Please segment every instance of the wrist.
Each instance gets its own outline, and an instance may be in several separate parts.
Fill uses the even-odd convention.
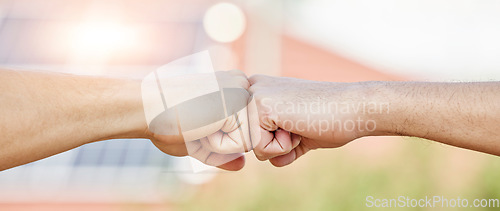
[[[101,120],[102,127],[105,128],[99,140],[123,138],[149,138],[148,127],[145,118],[143,109],[141,91],[141,81],[137,80],[119,79],[103,79],[104,86],[94,90],[98,92],[99,97],[96,101],[104,112],[101,117],[95,117]]]
[[[393,124],[389,118],[396,108],[390,97],[391,95],[387,87],[390,82],[376,81],[369,81],[367,82],[361,82],[356,85],[357,86],[356,90],[359,90],[357,104],[358,108],[362,106],[364,108],[362,112],[358,112],[357,118],[361,119],[364,123],[364,127],[358,132],[358,137],[371,136],[380,136],[393,134]]]

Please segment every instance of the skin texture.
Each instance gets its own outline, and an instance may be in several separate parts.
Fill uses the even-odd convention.
[[[320,148],[333,148],[342,146],[358,138],[365,136],[411,136],[424,138],[459,147],[496,155],[500,155],[500,82],[454,83],[400,82],[377,82],[343,83],[319,82],[288,78],[283,78],[258,75],[249,78],[251,85],[249,90],[256,100],[262,127],[270,131],[285,129],[290,132],[301,136],[300,144],[293,143],[293,149],[276,152],[258,148],[254,149],[256,156],[261,160],[269,159],[274,166],[286,166],[310,150]],[[353,123],[360,122],[359,126],[353,127],[345,122]],[[316,121],[302,122],[308,118]],[[344,109],[343,105],[347,105],[352,109]],[[287,142],[286,138],[277,142]],[[310,109],[297,109],[307,107]]]
[[[59,74],[4,70],[0,70],[0,171],[44,158],[91,142],[116,138],[139,137],[145,137],[145,128],[142,122],[144,115],[141,111],[142,107],[141,102],[139,85],[130,81]]]
[[[148,138],[162,151],[173,156],[187,156],[190,148],[191,155],[203,162],[228,170],[238,170],[243,167],[245,161],[241,151],[224,151],[231,154],[219,154],[223,149],[209,143],[208,138],[215,136],[220,133],[220,129],[230,132],[235,130],[234,120],[229,118],[216,124],[211,128],[201,132],[206,138],[185,143],[183,136],[165,136],[154,134],[148,130],[148,126],[145,119],[141,95],[141,81],[68,75],[56,73],[0,70],[0,135],[0,171],[51,156],[91,142],[120,138]],[[249,85],[247,78],[241,71],[217,72],[220,87],[235,87],[247,89]],[[227,136],[223,142],[233,142]],[[190,87],[176,87],[182,90]]]

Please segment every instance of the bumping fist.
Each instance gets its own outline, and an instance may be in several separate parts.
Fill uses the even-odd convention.
[[[286,165],[304,153],[298,152],[304,147],[300,143],[303,137],[295,131],[290,132],[280,124],[280,115],[265,105],[264,100],[287,100],[281,89],[289,89],[281,86],[286,84],[274,83],[271,77],[255,76],[248,79],[244,73],[239,70],[214,72],[208,52],[202,52],[170,63],[150,74],[144,79],[142,85],[143,103],[149,130],[152,141],[159,149],[168,154],[176,156],[184,156],[188,155],[208,165],[215,166],[228,170],[238,170],[242,168],[245,162],[243,153],[253,150],[257,158],[262,161],[270,159],[273,164],[279,166]]]
[[[248,92],[249,84],[247,77],[243,72],[235,70],[229,71],[214,72],[207,52],[202,52],[170,63],[150,74],[143,80],[142,86],[143,104],[149,131],[153,142],[159,149],[168,154],[176,156],[182,156],[189,155],[208,165],[215,166],[228,170],[240,170],[244,164],[243,153],[253,149],[250,133],[248,105],[251,99]]]

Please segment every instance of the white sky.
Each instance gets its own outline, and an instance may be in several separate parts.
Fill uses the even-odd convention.
[[[382,70],[429,80],[500,80],[500,1],[494,0],[404,0],[304,0],[294,6],[287,16],[288,25],[287,29],[290,33],[365,64],[373,66]]]
[[[291,11],[286,17],[288,32],[347,57],[382,70],[429,80],[500,80],[500,1],[495,0],[345,0],[296,0],[287,6],[292,6]],[[2,12],[0,7],[0,18]]]

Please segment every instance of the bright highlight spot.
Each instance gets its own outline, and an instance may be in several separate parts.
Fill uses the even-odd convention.
[[[244,15],[240,8],[233,4],[227,3],[218,3],[209,8],[205,14],[203,21],[204,28],[207,33],[213,40],[224,43],[235,41],[237,39],[242,35],[246,26],[246,20]]]
[[[77,27],[74,31],[73,39],[71,41],[72,47],[78,54],[93,55],[106,55],[114,51],[127,49],[133,46],[136,42],[136,32],[130,27],[126,27],[122,25],[114,23],[109,23],[93,22],[83,24]]]

